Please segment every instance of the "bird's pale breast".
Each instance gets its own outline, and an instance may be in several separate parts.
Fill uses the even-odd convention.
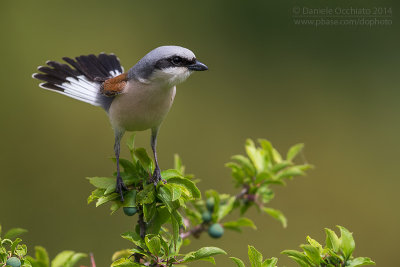
[[[116,96],[111,105],[109,111],[110,120],[113,127],[129,131],[141,131],[157,127],[159,126],[167,114],[173,102],[175,95],[176,87],[162,86],[151,84],[146,84],[131,80],[127,83],[127,87],[122,94]]]

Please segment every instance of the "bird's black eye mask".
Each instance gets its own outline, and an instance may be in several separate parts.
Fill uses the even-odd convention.
[[[196,63],[196,59],[194,58],[190,60],[179,56],[172,56],[170,57],[161,59],[156,62],[155,67],[157,69],[162,69],[172,67],[186,67],[190,65],[192,65]]]

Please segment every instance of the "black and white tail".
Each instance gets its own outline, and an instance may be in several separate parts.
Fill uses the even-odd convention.
[[[115,55],[102,53],[97,56],[93,55],[75,57],[76,60],[66,57],[62,59],[69,64],[63,64],[53,61],[46,61],[47,66],[41,66],[37,68],[41,73],[36,73],[31,76],[45,82],[38,85],[45,89],[57,92],[78,100],[91,104],[95,106],[100,106],[107,110],[112,100],[112,98],[100,94],[100,86],[104,80],[117,76],[123,73],[123,68],[120,64],[119,60]]]

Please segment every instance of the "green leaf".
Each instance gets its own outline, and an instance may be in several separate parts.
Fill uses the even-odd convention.
[[[110,207],[111,213],[112,214],[114,214],[117,210],[121,208],[123,204],[121,201],[113,201]]]
[[[1,241],[1,245],[4,246],[8,245],[11,246],[12,244],[12,240],[8,239],[4,238],[6,239],[2,239]]]
[[[271,171],[274,173],[276,173],[292,165],[292,163],[287,161],[283,161],[281,162],[276,164],[272,167]]]
[[[278,261],[278,259],[274,257],[273,257],[269,259],[267,259],[265,260],[262,265],[264,267],[276,267],[276,265]]]
[[[250,227],[254,229],[257,229],[255,225],[252,220],[249,219],[244,217],[240,217],[238,220],[234,221],[227,222],[223,223],[224,228],[241,232],[240,226],[241,227]]]
[[[243,261],[238,258],[234,257],[230,257],[230,259],[231,259],[236,263],[237,267],[245,267],[244,263],[243,262]]]
[[[127,145],[129,150],[132,152],[134,151],[135,138],[135,134],[133,133],[127,140]]]
[[[120,157],[119,162],[120,164],[124,170],[124,172],[129,174],[132,175],[137,175],[137,172],[135,167],[133,163],[128,160],[121,158]]]
[[[122,234],[121,237],[133,243],[137,246],[142,247],[144,247],[145,244],[144,243],[140,236],[135,232],[129,231]]]
[[[97,188],[93,191],[92,191],[91,195],[88,197],[87,202],[89,204],[94,201],[98,199],[102,196],[104,195],[105,191],[104,189]]]
[[[306,238],[309,244],[318,249],[319,253],[321,254],[323,251],[322,245],[320,243],[308,236]]]
[[[13,228],[6,232],[5,236],[4,234],[4,239],[13,239],[27,232],[28,231],[22,228]]]
[[[111,267],[136,267],[145,266],[134,262],[129,259],[125,258],[122,258],[115,261],[111,264]]]
[[[272,150],[272,157],[275,162],[278,163],[282,162],[282,158],[279,152],[274,148]]]
[[[75,253],[68,261],[66,265],[62,267],[72,267],[82,259],[86,257],[87,257],[87,255],[83,253]]]
[[[11,249],[11,253],[14,254],[15,249],[17,246],[22,240],[23,239],[17,238],[16,237],[15,241],[12,242]]]
[[[169,248],[168,243],[164,240],[162,236],[161,236],[160,240],[161,246],[163,250],[163,253],[164,257],[169,258]],[[190,239],[185,239],[188,240]]]
[[[214,199],[213,212],[212,214],[213,222],[217,222],[218,220],[219,215],[220,201],[220,197],[217,191],[213,190],[207,190],[206,193],[207,199],[212,198]]]
[[[168,181],[170,180],[168,179],[175,178],[184,178],[180,172],[178,170],[174,169],[167,169],[169,170],[165,170],[161,172],[161,174],[162,178]]]
[[[225,204],[221,205],[220,206],[218,213],[218,220],[220,220],[229,214],[233,209],[236,201],[236,197],[233,196],[228,199],[228,200]]]
[[[231,158],[239,163],[248,176],[252,177],[253,176],[256,174],[256,170],[249,159],[241,155],[236,155],[232,157]]]
[[[301,252],[296,250],[285,250],[280,253],[287,255],[292,259],[298,263],[299,265],[303,267],[304,266],[309,267],[307,266],[312,266],[312,264],[311,262],[304,253]]]
[[[346,267],[355,267],[369,265],[376,265],[370,258],[364,257],[358,257],[351,260],[348,260],[346,263]]]
[[[274,209],[265,207],[264,206],[263,211],[267,213],[274,218],[281,222],[283,227],[286,228],[287,226],[287,220],[286,218],[281,211]]]
[[[262,267],[262,261],[263,263],[262,254],[252,246],[248,246],[248,256],[252,267]]]
[[[255,167],[258,172],[261,172],[263,169],[264,171],[264,159],[260,152],[256,147],[254,143],[251,139],[247,139],[246,141],[246,145],[245,146],[246,152],[252,163]]]
[[[89,182],[94,186],[101,189],[106,189],[110,186],[114,185],[114,187],[116,182],[115,178],[103,177],[88,177]]]
[[[163,185],[158,188],[158,192],[157,196],[166,206],[170,213],[174,210],[178,208],[179,208],[179,202],[177,201],[172,201],[173,195],[171,191],[168,186],[164,185]]]
[[[50,262],[48,254],[45,248],[40,246],[35,246],[35,254],[36,260],[41,262],[42,263],[46,266],[48,266]]]
[[[302,267],[307,267],[314,266],[310,263],[311,264],[307,264],[307,263],[303,261],[298,258],[291,256],[288,257],[292,259],[296,262],[296,263]]]
[[[31,263],[27,258],[23,258],[22,260],[21,258],[21,266],[24,267],[32,267]]]
[[[227,254],[225,251],[219,248],[215,247],[204,247],[194,252],[190,252],[183,257],[182,263],[205,259],[216,255],[223,254]]]
[[[51,267],[65,267],[67,264],[69,259],[73,256],[75,252],[73,251],[62,251],[53,259],[51,263]]]
[[[177,248],[177,244],[180,238],[180,229],[179,218],[175,215],[177,214],[171,214],[171,220],[172,228],[173,240],[175,251],[175,253],[177,253],[179,252]]]
[[[300,153],[304,146],[304,144],[300,143],[298,144],[297,144],[291,147],[288,152],[286,158],[286,160],[290,162],[291,161]]]
[[[168,180],[168,184],[176,184],[184,187],[192,198],[195,199],[200,198],[201,196],[200,190],[197,187],[194,182],[186,178],[182,178],[174,177],[176,178],[171,178]]]
[[[264,139],[258,139],[258,141],[262,148],[266,156],[266,161],[270,162],[271,161],[273,160],[273,150],[274,150],[272,145],[268,140]]]
[[[19,257],[20,257],[20,258],[25,256],[27,253],[27,246],[24,244],[20,245],[19,244],[16,248],[14,253]]]
[[[185,166],[183,166],[182,161],[179,155],[178,154],[174,154],[174,169],[178,170],[182,175],[184,174],[185,170]]]
[[[164,186],[169,188],[170,192],[172,192],[172,197],[171,201],[175,201],[180,199],[182,195],[182,191],[185,189],[177,185],[171,184],[167,183],[169,184],[164,185]]]
[[[307,256],[311,261],[313,263],[318,266],[322,260],[321,256],[319,252],[318,248],[316,248],[310,245],[301,245],[300,247],[302,248]]]
[[[133,254],[132,250],[130,249],[123,249],[125,250],[116,251],[112,256],[112,261],[115,261],[121,258],[127,258]]]
[[[120,195],[118,193],[114,193],[106,196],[103,196],[98,199],[96,203],[96,207],[97,207],[106,203],[113,200],[117,199]]]
[[[287,168],[281,171],[277,176],[278,179],[291,178],[295,176],[304,176],[305,174],[305,173],[300,167],[296,166],[292,166],[292,167]]]
[[[141,164],[144,168],[146,170],[150,172],[152,172],[153,166],[153,162],[147,154],[146,150],[143,148],[137,148],[136,150],[135,148],[134,154],[138,159]]]
[[[341,235],[341,242],[340,249],[342,252],[346,260],[350,259],[351,256],[355,248],[355,243],[352,234],[345,228],[341,226],[336,226],[340,229]]]
[[[161,245],[160,238],[157,236],[155,236],[151,237],[151,235],[147,235],[145,238],[145,242],[149,250],[153,255],[158,256],[161,250]]]
[[[166,207],[159,207],[158,209],[157,207],[156,213],[148,224],[147,231],[148,233],[153,234],[158,234],[162,225],[166,223],[170,218],[170,213]]]
[[[121,205],[124,207],[136,207],[136,199],[137,191],[135,190],[130,190],[124,194],[124,203]]]
[[[155,188],[153,184],[152,183],[147,185],[142,189],[144,190],[139,191],[136,196],[136,202],[140,204],[150,204],[154,202],[155,200]]]
[[[330,230],[332,229],[325,228],[326,236],[326,246],[331,249],[335,252],[338,253],[340,248],[340,240],[334,231]]]
[[[143,206],[143,210],[144,218],[145,222],[149,222],[152,219],[156,212],[156,202],[154,202],[150,204],[144,204]]]

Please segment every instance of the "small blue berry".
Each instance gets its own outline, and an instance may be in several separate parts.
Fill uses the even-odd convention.
[[[123,212],[124,210],[125,215],[130,216],[132,216],[138,212],[136,211],[138,211],[136,207],[123,207]]]
[[[222,225],[218,223],[215,223],[210,226],[208,230],[208,234],[213,238],[220,238],[224,233],[224,229]]]
[[[212,218],[212,217],[211,213],[207,210],[203,212],[202,215],[202,220],[205,222],[210,222]]]
[[[8,266],[15,267],[19,267],[21,266],[21,262],[19,258],[15,257],[11,257],[6,261],[6,265]]]

